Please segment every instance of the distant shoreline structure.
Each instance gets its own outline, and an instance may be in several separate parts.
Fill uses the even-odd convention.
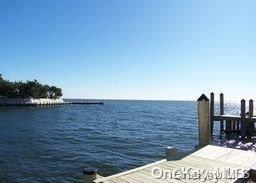
[[[63,100],[64,99],[53,99],[41,98],[37,99],[17,98],[0,98],[0,106],[30,106],[47,105],[64,105],[68,103]]]
[[[0,106],[40,106],[59,105],[93,105],[91,104],[98,105],[102,105],[104,104],[103,101],[97,100],[82,100],[66,101],[63,99],[51,99],[43,98],[35,99],[29,98],[31,99],[23,98],[0,98]]]
[[[3,78],[1,73],[0,75],[0,99],[55,99],[53,100],[60,99],[61,96],[62,98],[62,89],[55,86],[51,86],[46,84],[42,84],[40,83],[35,79],[32,81],[25,81],[27,82],[21,81],[14,81],[14,82],[4,79]]]
[[[103,104],[103,102],[102,101],[92,100],[82,100],[66,101],[59,97],[62,97],[62,89],[55,86],[51,86],[39,83],[37,80],[22,82],[24,81],[16,81],[12,82],[8,80],[2,78],[2,74],[0,74],[0,106],[29,106],[54,105],[81,104],[79,105],[86,104]]]
[[[59,105],[102,105],[104,104],[103,101],[97,100],[75,100],[65,101],[65,99],[51,99],[41,98],[37,99],[15,98],[17,99],[0,98],[0,106],[40,106]]]
[[[22,82],[24,81],[14,81],[14,82],[7,80],[2,77],[2,74],[0,74],[0,106],[27,106],[48,105],[61,105],[66,104],[64,100],[60,98],[62,95],[62,89],[55,86],[52,86],[39,83],[37,80]]]

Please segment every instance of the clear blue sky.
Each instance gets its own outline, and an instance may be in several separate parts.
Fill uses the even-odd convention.
[[[133,99],[195,99],[202,93],[223,92],[231,99],[237,99],[256,95],[255,79],[256,59],[256,1],[250,0],[161,0],[47,0],[0,0],[0,73],[10,80],[30,80],[35,78],[42,82],[56,85],[62,88],[64,92],[64,97],[81,98],[110,98]]]

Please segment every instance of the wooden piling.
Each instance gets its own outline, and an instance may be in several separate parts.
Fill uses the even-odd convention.
[[[243,98],[241,101],[241,136],[244,137],[246,136],[246,119],[245,121],[246,113],[246,102]]]
[[[253,112],[254,108],[253,103],[254,102],[251,98],[251,100],[249,100],[249,117],[253,117]]]
[[[232,130],[232,120],[225,120],[225,126],[226,138],[229,139],[230,139]]]
[[[236,129],[236,121],[232,120],[231,123],[231,130],[235,131]]]
[[[95,179],[96,180],[97,178],[97,169],[95,168],[86,168],[83,170],[84,178],[84,183],[93,183]]]
[[[227,131],[231,131],[232,127],[231,121],[232,122],[231,120],[226,120],[226,126],[225,130]]]
[[[236,121],[236,130],[240,130],[240,122],[238,121]]]
[[[209,100],[203,93],[198,99],[197,104],[198,102],[198,121],[199,139],[199,145],[200,147],[205,146],[211,143],[211,137],[210,120],[209,102]]]
[[[251,100],[249,100],[249,118],[252,118],[254,114],[253,115],[254,107],[253,101],[254,102],[251,98]],[[255,130],[255,124],[251,121],[249,121],[249,127],[251,132],[251,136],[254,132]]]
[[[224,96],[222,92],[220,95],[220,115],[224,115]],[[220,131],[222,134],[224,127],[224,123],[222,119],[220,122]]]
[[[177,149],[173,147],[169,146],[167,147],[166,148],[165,156],[167,160],[171,160],[173,158],[177,155]]]
[[[214,94],[213,91],[210,95],[210,120],[211,134],[213,134],[214,122]]]

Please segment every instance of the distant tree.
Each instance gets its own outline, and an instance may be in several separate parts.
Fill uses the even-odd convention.
[[[3,80],[2,76],[1,74],[0,81],[0,97],[6,97],[6,95],[8,91],[8,88],[11,86],[9,86],[7,81]]]
[[[55,93],[55,97],[58,98],[62,97],[63,96],[62,89],[61,88],[57,88],[56,86]]]
[[[36,80],[32,80],[34,81],[27,81],[26,86],[27,84],[27,89],[28,89],[27,91],[29,96],[32,98],[40,98],[40,94],[42,93],[40,93],[42,90],[42,85]]]
[[[3,79],[1,73],[0,75],[0,97],[5,98],[51,98],[55,99],[61,97],[62,95],[62,91],[61,89],[56,87],[56,86],[43,85],[38,82],[37,80],[22,82],[23,81],[16,82],[12,82]]]
[[[30,97],[30,93],[27,83],[21,82],[19,82],[19,94],[20,98],[29,98]]]
[[[48,98],[48,87],[45,86],[47,85],[40,85],[38,89],[39,98]]]
[[[1,80],[0,83],[0,97],[13,98],[15,98],[19,96],[19,92],[15,84],[11,82],[3,80]]]
[[[49,98],[54,99],[58,98],[62,96],[62,90],[61,89],[54,86],[51,86],[49,89]]]

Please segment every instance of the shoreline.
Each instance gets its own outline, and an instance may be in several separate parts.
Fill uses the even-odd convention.
[[[63,99],[45,99],[47,98],[32,99],[18,98],[14,99],[0,98],[0,106],[40,106],[59,105],[102,105],[104,104],[103,101],[95,100],[88,100],[70,101],[66,101]]]
[[[64,105],[68,103],[63,100],[64,99],[50,99],[42,98],[36,99],[16,98],[10,99],[12,98],[0,98],[0,106],[29,106],[46,105]]]

